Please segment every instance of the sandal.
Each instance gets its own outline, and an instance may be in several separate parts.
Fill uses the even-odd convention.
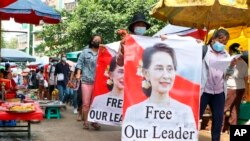
[[[81,115],[78,115],[76,120],[78,121],[82,121],[82,119]]]
[[[89,127],[88,123],[83,123],[83,129],[89,129]]]
[[[91,126],[96,130],[100,130],[101,126],[97,123],[91,123]]]

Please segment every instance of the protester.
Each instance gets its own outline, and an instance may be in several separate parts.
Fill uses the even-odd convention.
[[[240,107],[241,102],[247,86],[249,84],[247,83],[248,77],[248,66],[244,60],[240,57],[236,60],[236,66],[234,72],[231,76],[228,77],[227,84],[227,96],[224,108],[224,122],[222,130],[222,132],[228,132],[230,127],[230,125],[237,125],[238,123],[238,119]],[[240,54],[240,52],[238,49],[240,46],[241,45],[237,43],[233,43],[229,48],[229,54],[232,55]]]
[[[102,37],[99,35],[93,35],[89,42],[89,48],[85,48],[81,53],[78,59],[76,69],[78,69],[76,76],[77,79],[79,79],[81,75],[81,71],[82,73],[81,82],[82,82],[81,86],[82,92],[82,97],[83,107],[82,105],[83,111],[83,122],[84,129],[89,129],[89,124],[87,118],[90,106],[91,99],[93,91],[94,82],[95,78],[96,62],[98,54],[99,47],[102,42]],[[91,123],[91,126],[95,129],[97,130],[101,128],[100,127],[97,123]]]
[[[118,66],[116,62],[116,57],[114,56],[111,61],[106,70],[105,74],[108,78],[107,83],[107,87],[110,91],[107,93],[96,96],[95,97],[91,105],[89,117],[88,116],[89,120],[100,123],[104,124],[113,125],[121,125],[121,118],[117,120],[111,119],[101,119],[96,116],[92,116],[98,114],[92,114],[90,113],[95,113],[102,112],[107,114],[107,117],[113,117],[110,115],[116,115],[121,117],[122,113],[124,88],[124,67]],[[114,106],[111,101],[111,100],[118,101],[119,105],[120,106]]]
[[[36,78],[38,81],[38,88],[39,100],[43,100],[44,98],[45,92],[46,94],[46,89],[44,85],[45,81],[44,72],[44,68],[42,67],[38,70],[40,71],[36,74]]]
[[[55,81],[54,85],[58,87],[57,88],[59,91],[59,99],[62,103],[64,100],[64,96],[66,93],[66,87],[68,83],[70,73],[70,69],[69,65],[66,61],[67,59],[65,54],[64,53],[61,57],[61,61],[60,62],[56,64],[55,68],[54,77],[54,81]]]
[[[36,78],[36,73],[35,69],[31,69],[31,71],[29,73],[28,78],[29,76],[28,85],[28,89],[37,89],[38,87],[38,80]]]
[[[224,29],[219,29],[214,32],[214,33],[207,45],[207,50],[204,58],[203,61],[201,89],[200,113],[200,118],[202,118],[204,112],[207,105],[209,105],[210,108],[213,116],[212,117],[212,130],[211,128],[212,141],[220,141],[220,136],[222,125],[223,120],[224,108],[226,92],[226,77],[223,76],[225,76],[232,75],[235,62],[234,59],[226,70],[226,71],[219,69],[220,65],[215,65],[216,62],[224,58],[226,58],[230,56],[225,49],[225,45],[226,45],[229,39],[229,33]]]
[[[148,30],[151,26],[146,20],[146,18],[144,14],[140,12],[136,12],[131,20],[131,22],[128,27],[128,28],[131,33],[131,34],[138,35],[144,35],[147,29]],[[124,49],[125,39],[124,37],[126,36],[127,32],[123,30],[119,30],[121,31],[118,31],[118,34],[122,35],[122,39],[123,38],[120,43],[121,44],[119,49],[117,59],[117,63],[119,66],[123,66],[124,64]]]
[[[178,132],[183,135],[182,131],[187,133],[191,137],[188,139],[194,141],[198,139],[197,136],[198,135],[195,121],[191,107],[180,102],[175,99],[170,97],[169,93],[173,86],[175,81],[177,66],[177,62],[175,52],[173,49],[164,44],[159,43],[154,45],[153,47],[149,47],[144,50],[142,60],[142,72],[143,76],[142,83],[142,89],[147,99],[137,104],[130,106],[127,110],[124,118],[122,132],[122,140],[159,140],[163,140],[163,138],[155,136],[156,132],[155,130],[163,130],[170,134],[170,130],[174,135]],[[148,130],[143,136],[132,136],[131,132],[131,128],[143,130]],[[165,113],[163,117],[158,117],[154,111],[158,111],[160,113]],[[171,138],[174,140],[178,140],[176,136]],[[171,115],[168,118],[167,114]],[[169,138],[164,138],[167,140]]]
[[[49,86],[48,91],[48,99],[51,100],[52,98],[52,92],[55,88],[55,79],[54,75],[55,71],[55,67],[57,63],[57,61],[52,59],[50,59],[50,63],[48,64],[50,64],[47,69],[48,75],[48,84],[49,84],[48,88]]]
[[[80,114],[78,114],[78,118],[76,119],[80,121],[81,119],[82,110],[79,111],[79,107],[83,107],[82,106],[78,106],[78,93],[79,95],[78,91],[80,87],[80,79],[78,79],[76,78],[77,70],[75,67],[76,67],[76,64],[75,64],[71,66],[70,69],[70,81],[68,82],[68,86],[70,90],[71,88],[72,92],[71,98],[73,107],[74,108],[73,113],[76,114],[79,112],[80,112]],[[77,60],[79,58],[80,54],[80,52],[77,56]]]

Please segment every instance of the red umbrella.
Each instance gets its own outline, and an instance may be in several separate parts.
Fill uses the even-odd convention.
[[[38,25],[42,20],[45,23],[52,24],[56,24],[60,22],[61,20],[61,15],[52,8],[48,6],[40,0],[18,0],[15,2],[12,0],[0,0],[3,4],[11,1],[13,2],[13,3],[5,7],[1,8],[0,9],[0,28],[1,26],[1,20],[9,20],[10,18],[14,18],[15,21],[19,23],[26,23]],[[0,49],[1,47],[1,38],[0,40]],[[0,31],[0,35],[1,37],[1,33]],[[1,57],[1,53],[0,51],[0,55]]]
[[[0,19],[3,20],[9,20],[10,18],[14,18],[15,21],[19,23],[26,23],[38,25],[42,20],[44,23],[55,24],[59,23],[61,20],[61,15],[52,8],[48,6],[40,0],[19,0],[5,7],[1,8],[0,9]]]
[[[0,0],[0,8],[7,6],[12,3],[18,0]]]

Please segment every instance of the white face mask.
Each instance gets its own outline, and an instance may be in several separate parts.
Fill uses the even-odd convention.
[[[146,27],[141,27],[139,26],[134,28],[134,33],[137,35],[144,35],[146,31]]]
[[[64,58],[63,56],[62,61],[66,62],[67,58],[65,56]]]

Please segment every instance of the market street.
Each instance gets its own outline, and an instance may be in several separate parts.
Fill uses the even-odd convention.
[[[73,111],[72,107],[68,106],[66,110],[62,109],[61,111],[62,117],[61,119],[45,119],[39,123],[34,123],[31,125],[32,137],[32,141],[120,141],[121,135],[121,128],[117,127],[102,125],[101,130],[97,131],[96,131],[92,129],[88,130],[84,130],[81,122],[76,121],[76,115],[74,115],[72,111]],[[1,133],[0,136],[0,141],[27,141],[29,140],[25,137],[26,133],[20,133],[17,135],[22,135],[21,137],[17,137],[13,138],[6,137],[6,133]],[[200,131],[199,140],[200,141],[210,141],[210,134],[208,131],[202,130],[204,131]],[[229,141],[229,135],[227,134],[222,134],[222,140],[220,141]]]

